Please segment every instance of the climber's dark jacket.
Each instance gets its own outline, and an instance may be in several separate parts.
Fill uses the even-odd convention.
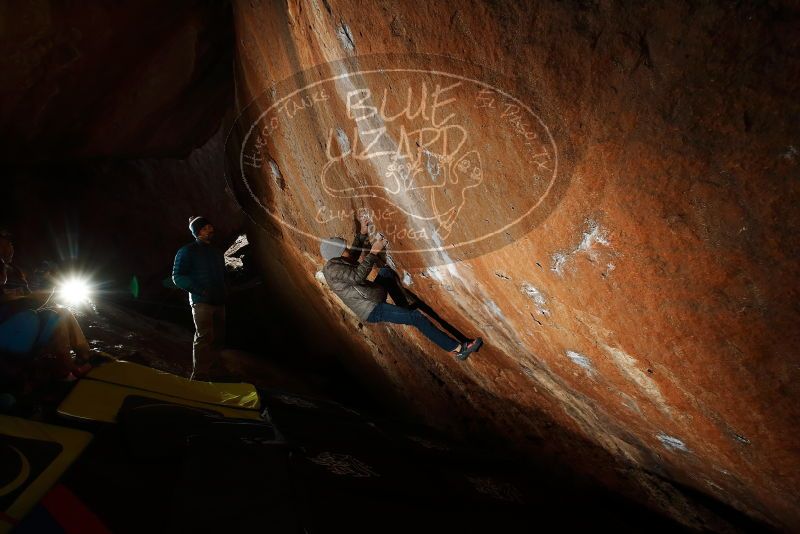
[[[217,248],[198,239],[193,242],[182,247],[176,254],[173,267],[172,279],[176,286],[190,292],[190,304],[203,303],[221,305],[225,303],[226,297],[224,254]]]
[[[329,260],[323,268],[323,274],[328,285],[340,299],[364,322],[378,303],[385,301],[387,293],[385,288],[366,279],[379,257],[369,252],[362,262],[358,263],[357,257],[368,244],[366,235],[357,234],[350,248],[351,258],[340,257]]]

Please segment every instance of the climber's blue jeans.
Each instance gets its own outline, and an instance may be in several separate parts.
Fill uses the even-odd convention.
[[[385,322],[395,324],[401,324],[414,326],[429,339],[441,348],[448,351],[454,350],[459,344],[459,343],[440,330],[423,314],[419,310],[404,308],[383,302],[380,302],[373,310],[367,318],[367,322],[372,323]]]

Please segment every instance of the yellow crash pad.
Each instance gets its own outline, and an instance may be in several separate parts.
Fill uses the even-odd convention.
[[[126,401],[130,402],[140,398],[149,401],[160,401],[168,403],[199,408],[227,418],[263,421],[259,412],[251,409],[236,408],[195,401],[153,392],[95,380],[82,379],[74,387],[58,408],[58,413],[63,416],[86,420],[112,423],[116,421],[118,413]]]
[[[10,531],[14,524],[23,518],[50,489],[85,448],[93,437],[90,433],[9,416],[0,415],[0,534]]]
[[[101,365],[91,370],[87,377],[93,379],[149,391],[198,402],[241,408],[260,410],[261,406],[258,394],[254,386],[250,384],[240,383],[219,383],[194,381],[142,365],[130,362],[120,361]]]

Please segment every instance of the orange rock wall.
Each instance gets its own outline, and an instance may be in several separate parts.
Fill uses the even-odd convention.
[[[360,325],[315,275],[322,268],[317,242],[265,216],[259,243],[268,275],[307,315],[310,326],[342,339],[344,357],[396,402],[406,403],[431,423],[477,430],[489,425],[524,449],[550,453],[698,526],[701,514],[662,479],[683,483],[752,515],[783,525],[800,526],[798,436],[798,358],[797,256],[800,62],[796,12],[782,7],[675,4],[612,5],[602,2],[417,2],[312,0],[235,3],[237,105],[240,110],[295,73],[340,59],[355,61],[370,54],[431,54],[484,66],[508,80],[548,120],[561,151],[563,195],[542,220],[496,246],[445,264],[437,254],[393,254],[399,271],[408,273],[412,289],[466,335],[483,335],[487,346],[465,363],[456,362],[409,328]],[[328,143],[327,114],[347,123],[344,93],[333,94],[324,111],[308,111],[304,119],[270,137],[266,150],[275,167],[264,166],[257,193],[286,221],[312,232],[319,198],[319,151]],[[485,141],[483,161],[507,162],[502,192],[489,189],[472,198],[461,223],[466,232],[479,232],[507,203],[524,203],[531,191],[516,173],[517,155],[510,145]],[[487,121],[484,109],[459,110],[474,126]],[[350,235],[354,225],[344,220],[320,230]],[[377,77],[365,81],[376,95],[385,88]],[[395,253],[407,245],[393,242]]]

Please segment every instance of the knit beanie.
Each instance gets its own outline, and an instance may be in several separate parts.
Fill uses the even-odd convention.
[[[332,237],[327,239],[322,240],[320,247],[321,254],[325,261],[342,256],[342,255],[346,249],[346,241],[340,237]]]
[[[198,232],[205,226],[211,223],[207,219],[201,216],[194,216],[189,218],[189,228],[193,236],[196,238],[198,237]]]

